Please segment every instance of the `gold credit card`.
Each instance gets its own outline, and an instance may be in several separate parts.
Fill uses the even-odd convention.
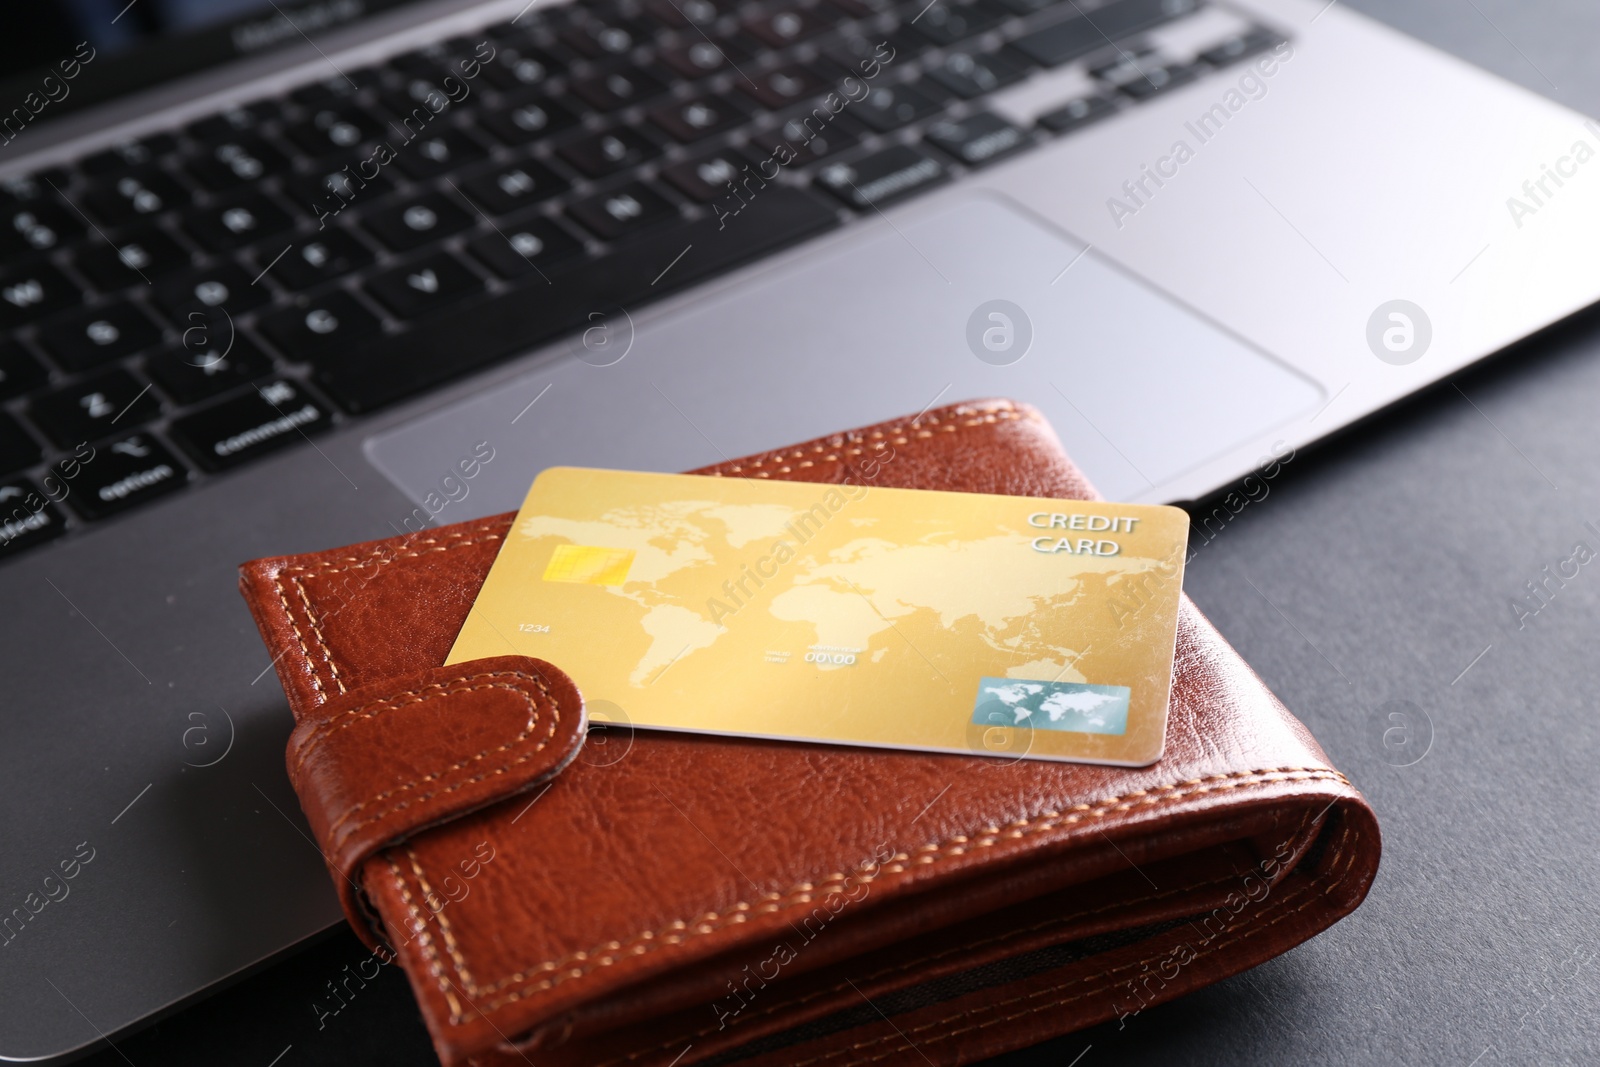
[[[572,675],[597,721],[624,721],[638,727],[997,756],[1142,766],[1157,760],[1163,748],[1189,516],[1178,508],[904,489],[552,467],[534,482],[447,661],[451,663],[514,653],[545,659]]]

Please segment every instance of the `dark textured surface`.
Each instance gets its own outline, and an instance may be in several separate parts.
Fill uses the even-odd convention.
[[[1509,602],[1581,538],[1600,548],[1582,521],[1600,522],[1600,318],[1586,317],[1456,380],[1469,402],[1449,384],[1289,463],[1266,499],[1243,510],[1196,556],[1186,583],[1195,600],[1374,802],[1385,829],[1385,862],[1367,903],[1328,933],[1253,971],[1143,1015],[997,1060],[1008,1067],[1114,1064],[1528,1064],[1593,1062],[1600,1026],[1592,1007],[1600,982],[1595,765],[1600,755],[1594,638],[1600,618],[1600,569],[1585,567],[1520,631]],[[317,1009],[337,1006],[324,986],[367,954],[345,931],[159,1026],[91,1059],[93,1066],[230,1063],[295,1065],[436,1063],[401,975],[385,971],[319,1029]],[[1589,0],[1365,0],[1352,6],[1587,113],[1600,110],[1600,68],[1592,62],[1600,9]],[[1412,766],[1425,736],[1386,735],[1392,701],[1410,701],[1432,721],[1432,747]]]

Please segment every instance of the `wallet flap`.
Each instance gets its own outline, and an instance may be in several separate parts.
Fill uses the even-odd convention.
[[[360,866],[375,853],[422,830],[549,781],[574,759],[586,735],[585,709],[579,692],[568,676],[541,660],[508,655],[426,670],[339,696],[325,707],[325,716],[303,722],[293,731],[287,750],[288,771],[355,930],[371,945],[384,938],[356,893]]]

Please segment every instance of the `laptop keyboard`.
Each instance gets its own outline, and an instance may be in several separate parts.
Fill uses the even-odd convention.
[[[1248,27],[1190,57],[1166,58],[1140,35],[1201,11],[1200,0],[974,0],[968,3],[877,0],[606,0],[544,10],[216,114],[0,185],[0,490],[0,561],[76,528],[106,519],[373,409],[404,399],[582,327],[597,309],[635,307],[1097,121],[1279,43],[1273,31]],[[1021,128],[985,107],[983,99],[1040,71],[1086,60],[1093,86]],[[850,101],[832,114],[818,102],[842,86]]]

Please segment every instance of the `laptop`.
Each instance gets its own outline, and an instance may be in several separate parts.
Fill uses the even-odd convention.
[[[1196,501],[1590,304],[1600,295],[1585,243],[1600,222],[1598,132],[1580,116],[1322,0],[599,0],[581,4],[364,0],[54,0],[11,13],[0,47],[0,670],[0,812],[0,1060],[58,1060],[137,1027],[327,931],[341,915],[281,765],[290,717],[234,583],[239,561],[406,533],[515,508],[536,471],[556,463],[676,471],[965,398],[1002,395],[1036,404],[1107,497],[1143,502]]]

